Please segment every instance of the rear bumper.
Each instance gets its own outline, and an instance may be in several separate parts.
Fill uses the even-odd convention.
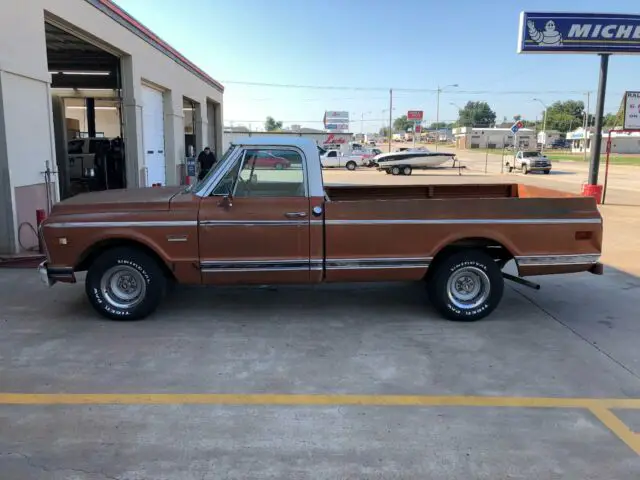
[[[53,267],[48,265],[48,262],[44,261],[38,267],[38,273],[43,284],[50,287],[57,282],[70,283],[76,283],[75,273],[72,267]]]

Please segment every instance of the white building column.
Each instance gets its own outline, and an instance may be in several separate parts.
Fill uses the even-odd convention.
[[[164,94],[164,119],[166,178],[166,185],[179,185],[181,182],[181,166],[184,162],[184,153],[185,149],[184,140],[184,125],[183,102],[183,96],[173,91],[166,91]]]

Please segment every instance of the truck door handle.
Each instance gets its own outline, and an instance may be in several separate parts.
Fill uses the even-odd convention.
[[[283,215],[288,218],[303,218],[307,216],[307,213],[303,211],[301,212],[288,212]]]

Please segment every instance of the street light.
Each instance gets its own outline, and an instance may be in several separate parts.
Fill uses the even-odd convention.
[[[436,131],[435,150],[437,151],[438,147],[439,137],[439,117],[440,97],[440,93],[445,89],[449,87],[453,87],[455,88],[459,86],[458,84],[451,84],[449,85],[445,85],[443,88],[438,85],[437,92],[437,97],[436,120]]]
[[[389,143],[388,144],[388,151],[391,152],[392,129],[392,112],[396,110],[395,106],[391,109],[384,109],[380,112],[383,114],[387,112],[389,112],[389,122],[388,139]]]
[[[451,102],[449,104],[456,107],[457,108],[459,109],[457,110],[463,110],[463,108],[456,104],[457,103]]]
[[[543,130],[543,140],[541,149],[541,153],[545,152],[544,151],[544,148],[546,144],[547,139],[546,134],[546,128],[547,112],[548,108],[546,104],[541,100],[537,98],[533,98],[533,101],[536,101],[540,103],[544,108]]]

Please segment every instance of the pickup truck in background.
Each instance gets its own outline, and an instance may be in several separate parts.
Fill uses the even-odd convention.
[[[169,283],[217,285],[230,284],[315,284],[323,282],[363,282],[424,281],[433,306],[448,319],[468,321],[481,319],[497,307],[503,293],[504,278],[529,284],[525,279],[501,272],[506,263],[514,261],[520,276],[584,272],[601,273],[602,220],[594,199],[537,187],[514,184],[438,184],[432,185],[338,186],[324,185],[317,146],[306,138],[277,136],[245,138],[232,146],[203,180],[192,186],[113,190],[79,195],[56,204],[39,230],[48,258],[38,269],[42,280],[49,286],[56,282],[76,282],[76,273],[86,271],[85,291],[93,307],[108,319],[125,320],[141,319],[157,309]],[[256,167],[256,161],[265,154],[290,161],[287,168]]]
[[[328,150],[325,154],[320,156],[320,163],[323,168],[345,168],[351,171],[355,170],[359,166],[367,166],[368,162],[368,157],[363,154],[356,153],[346,154],[337,150]]]
[[[542,172],[545,174],[549,174],[552,168],[552,162],[545,155],[538,151],[519,151],[514,155],[513,159],[507,159],[505,163],[508,172],[512,172],[515,168],[521,170],[523,174],[527,174],[530,172]]]

